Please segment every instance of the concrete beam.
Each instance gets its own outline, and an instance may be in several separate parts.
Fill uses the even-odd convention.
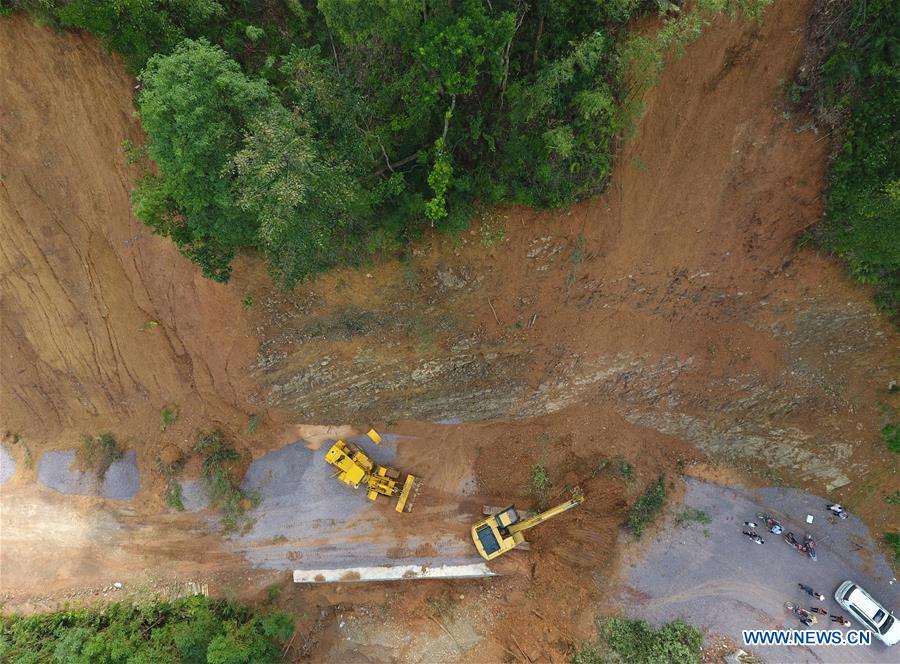
[[[422,579],[449,579],[480,578],[496,576],[484,563],[462,565],[443,565],[431,567],[424,565],[405,565],[358,567],[349,567],[334,569],[293,570],[294,583],[324,583],[394,581]]]

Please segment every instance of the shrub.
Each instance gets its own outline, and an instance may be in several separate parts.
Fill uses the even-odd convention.
[[[551,486],[551,482],[548,471],[543,464],[538,463],[533,465],[529,485],[529,494],[538,502],[538,509],[542,510],[546,508],[548,498]]]
[[[116,604],[102,608],[82,608],[34,616],[0,616],[0,660],[14,664],[37,662],[64,662],[74,664],[91,664],[95,662],[205,662],[222,664],[241,662],[280,663],[280,643],[290,637],[293,631],[292,619],[284,613],[261,613],[249,607],[228,601],[193,596],[173,601],[131,606]]]
[[[885,534],[885,540],[891,550],[893,557],[894,564],[900,564],[900,532],[889,532]]]
[[[887,449],[892,452],[900,454],[900,424],[886,424],[881,430],[881,438]]]
[[[679,620],[668,623],[657,630],[642,620],[631,620],[621,617],[614,617],[598,621],[598,637],[594,642],[583,645],[572,657],[571,664],[603,664],[607,662],[627,662],[631,664],[656,664],[664,662],[683,664],[699,664],[701,657],[702,635],[696,628]]]
[[[654,522],[665,503],[667,493],[664,475],[661,474],[655,483],[647,487],[634,504],[629,514],[628,521],[628,527],[639,540],[648,525]]]

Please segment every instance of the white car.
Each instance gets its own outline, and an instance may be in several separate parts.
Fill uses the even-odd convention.
[[[837,589],[834,596],[838,604],[859,620],[862,625],[870,631],[881,641],[888,646],[896,644],[900,639],[900,621],[859,586],[848,579],[842,583]]]

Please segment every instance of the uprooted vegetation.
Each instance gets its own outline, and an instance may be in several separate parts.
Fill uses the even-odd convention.
[[[201,456],[201,470],[205,488],[210,504],[219,510],[223,531],[228,532],[238,530],[250,524],[246,513],[248,508],[258,503],[258,497],[248,494],[241,490],[239,480],[235,478],[239,468],[242,457],[227,440],[221,431],[217,430],[200,436],[195,446],[195,451]]]
[[[627,526],[639,540],[648,525],[654,523],[665,504],[667,493],[664,475],[660,474],[656,482],[647,487],[638,498],[629,512]]]
[[[107,607],[79,608],[35,616],[0,616],[0,661],[20,664],[39,662],[65,662],[74,664],[100,662],[204,662],[224,664],[231,662],[281,662],[281,644],[291,636],[294,628],[292,619],[288,615],[276,612],[268,613],[228,601],[210,599],[202,595],[172,601],[129,606],[116,604]]]
[[[81,438],[81,446],[78,452],[79,461],[85,469],[95,473],[100,480],[104,478],[110,466],[115,462],[123,458],[125,453],[111,433],[105,433],[95,436],[84,434]]]
[[[759,15],[769,0],[699,0],[691,10],[665,17],[658,38],[629,38],[625,26],[641,13],[670,10],[670,3],[627,0],[591,4],[569,0],[531,5],[510,0],[406,3],[241,3],[156,1],[139,3],[51,0],[39,2],[13,2],[58,26],[88,29],[121,55],[141,83],[136,105],[148,138],[144,146],[128,146],[129,161],[145,164],[145,175],[134,194],[134,212],[156,232],[169,238],[211,278],[227,282],[236,252],[249,247],[263,253],[276,280],[286,286],[338,263],[355,262],[372,250],[394,250],[432,228],[452,231],[464,228],[479,206],[512,203],[560,207],[601,192],[607,183],[616,141],[637,123],[644,91],[655,81],[669,48],[684,48],[716,13]]]

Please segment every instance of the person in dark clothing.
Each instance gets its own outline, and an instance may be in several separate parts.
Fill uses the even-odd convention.
[[[842,616],[832,615],[830,618],[832,622],[838,623],[846,627],[850,627],[852,624],[851,622]]]
[[[824,601],[825,598],[824,595],[817,593],[809,586],[798,582],[798,585],[802,591],[806,592],[810,596],[814,597],[820,601]]]
[[[754,531],[742,531],[744,535],[748,536],[752,541],[758,544],[764,544],[764,540]]]
[[[823,615],[828,615],[827,611],[821,608],[815,607],[810,607],[809,611]]]

